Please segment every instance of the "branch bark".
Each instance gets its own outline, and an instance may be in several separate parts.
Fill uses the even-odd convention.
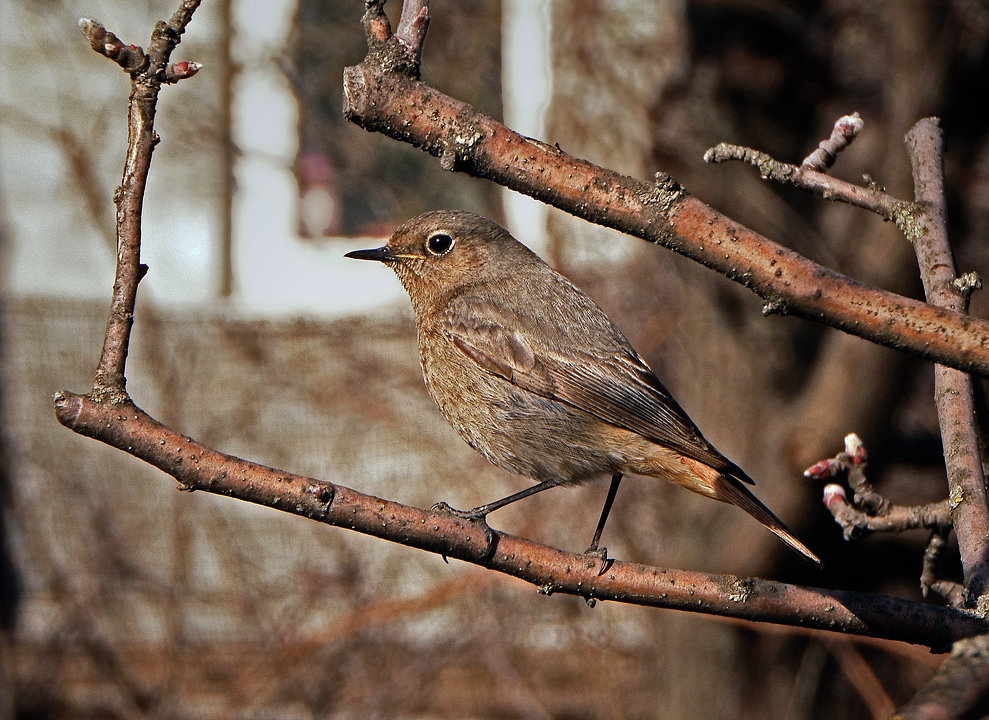
[[[117,266],[106,333],[92,391],[94,396],[122,402],[127,400],[125,370],[138,285],[147,268],[140,263],[141,223],[145,191],[153,152],[158,140],[154,127],[158,96],[163,83],[174,82],[195,74],[198,64],[190,72],[189,63],[177,72],[169,66],[170,57],[202,0],[183,0],[169,22],[160,21],[153,31],[147,55],[139,46],[125,44],[96,21],[85,18],[78,23],[95,51],[115,61],[131,75],[131,93],[128,105],[128,147],[122,180],[114,198],[117,209]]]
[[[894,720],[942,720],[950,718],[969,718],[984,717],[985,709],[989,703],[989,637],[983,636],[959,641],[953,649],[950,657],[943,663],[929,683],[893,716]]]
[[[823,323],[861,337],[966,371],[989,376],[989,322],[871,287],[818,264],[729,219],[687,193],[671,178],[660,173],[654,183],[636,180],[569,155],[557,147],[523,136],[467,105],[418,81],[418,66],[402,42],[369,35],[369,54],[362,64],[344,69],[344,113],[354,124],[410,144],[440,158],[441,167],[488,179],[582,218],[664,246],[713,269],[752,290],[765,301],[764,313],[787,313]],[[380,28],[381,2],[371,2],[364,23]]]
[[[217,452],[167,428],[130,403],[114,404],[64,392],[55,397],[56,416],[63,425],[132,454],[175,478],[185,490],[198,490],[225,495],[478,565],[528,581],[545,594],[562,593],[603,600],[695,612],[915,643],[945,652],[955,640],[989,632],[989,623],[966,613],[875,594],[813,588],[753,578],[711,574],[608,560],[604,567],[599,559],[534,543],[443,512],[426,511],[357,492],[349,488],[277,470]]]
[[[935,398],[941,430],[948,481],[948,496],[961,556],[967,605],[978,607],[984,617],[989,608],[989,513],[977,423],[972,375],[938,364],[935,368]],[[916,199],[923,209],[924,228],[913,239],[926,296],[931,303],[952,310],[967,311],[968,293],[957,284],[958,277],[948,235],[946,197],[943,185],[943,136],[937,119],[927,118],[916,123],[907,134],[906,139],[913,170]]]

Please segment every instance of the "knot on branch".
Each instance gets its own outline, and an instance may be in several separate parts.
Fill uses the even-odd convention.
[[[975,272],[971,271],[963,274],[958,277],[952,282],[952,286],[966,301],[973,291],[981,290],[983,286],[983,282],[981,276]]]
[[[422,49],[430,19],[427,3],[408,1],[403,4],[403,9],[397,32],[393,33],[390,22],[383,10],[384,0],[365,0],[366,11],[362,19],[368,50],[364,63],[379,67],[382,71],[399,73],[416,80],[420,78],[420,68]]]

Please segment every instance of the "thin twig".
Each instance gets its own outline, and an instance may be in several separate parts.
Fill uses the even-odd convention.
[[[898,532],[926,527],[932,531],[924,555],[920,584],[924,598],[932,590],[946,599],[955,607],[961,608],[960,594],[955,591],[955,583],[938,579],[939,558],[946,537],[952,526],[952,509],[948,500],[913,506],[895,505],[873,487],[866,477],[867,453],[863,443],[855,433],[849,433],[845,439],[845,450],[834,457],[817,462],[804,472],[805,477],[816,480],[834,480],[844,477],[853,491],[853,499],[849,501],[843,487],[835,482],[830,482],[823,488],[823,502],[843,531],[845,540],[857,539],[874,532]]]
[[[147,269],[140,262],[142,209],[153,150],[158,141],[154,126],[158,95],[163,82],[172,82],[194,75],[200,67],[198,63],[181,63],[169,66],[170,56],[201,0],[184,0],[169,23],[159,22],[155,27],[147,54],[136,45],[126,45],[96,21],[85,18],[78,23],[94,50],[114,60],[131,75],[132,88],[128,108],[128,146],[122,180],[116,194],[116,243],[117,261],[115,278],[104,342],[91,393],[93,397],[120,403],[127,402],[125,369],[139,283]]]
[[[875,489],[867,477],[867,452],[863,442],[854,432],[845,436],[845,449],[832,458],[819,461],[803,472],[806,478],[820,481],[831,480],[823,489],[823,501],[843,531],[846,539],[856,538],[867,533],[882,531],[901,531],[920,528],[926,528],[938,531],[947,531],[951,526],[951,514],[947,500],[915,506],[895,505]],[[853,499],[849,501],[843,487],[833,481],[843,476],[853,491]]]
[[[848,501],[841,486],[835,484],[827,485],[824,491],[825,504],[832,514],[837,524],[842,527],[846,539],[858,538],[867,533],[889,531],[899,532],[919,528],[942,528],[950,525],[950,515],[947,501],[936,502],[914,506],[890,505],[880,514],[873,514]]]
[[[744,162],[757,168],[762,178],[811,192],[825,199],[846,203],[875,213],[885,220],[894,222],[902,229],[911,225],[916,209],[913,203],[897,199],[874,183],[862,186],[835,178],[814,167],[803,165],[799,166],[777,160],[766,153],[742,146],[725,143],[720,143],[704,152],[704,162],[717,163],[732,160]]]
[[[922,595],[926,598],[932,591],[941,597],[953,607],[960,608],[964,607],[964,586],[960,583],[939,578],[940,562],[942,551],[947,541],[947,529],[933,529],[925,549],[923,560],[923,567],[920,580]]]
[[[409,48],[415,59],[416,64],[420,64],[423,46],[430,21],[429,6],[427,0],[406,0],[403,4],[401,17],[394,36]]]

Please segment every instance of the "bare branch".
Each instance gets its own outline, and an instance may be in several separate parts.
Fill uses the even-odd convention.
[[[712,162],[735,158],[756,165],[763,177],[816,192],[826,198],[844,201],[872,211],[895,223],[914,245],[928,302],[933,306],[967,314],[969,292],[982,284],[978,276],[958,277],[948,238],[946,202],[943,181],[943,141],[937,120],[929,118],[916,123],[905,138],[913,169],[916,199],[913,204],[898,200],[872,185],[868,189],[835,180],[810,168],[787,165],[748,148],[723,144],[706,152],[705,159]],[[936,398],[949,482],[949,500],[962,554],[967,604],[978,605],[983,614],[989,613],[989,515],[971,377],[965,373],[939,363],[935,369]],[[869,508],[865,498],[877,496],[869,490],[860,494],[857,487],[855,504],[848,504],[839,485],[826,487],[825,502],[848,538],[864,530],[898,530],[921,526],[947,528],[939,518],[944,512],[940,504],[915,508]],[[831,139],[840,147],[846,132],[841,126],[843,119],[839,120]],[[865,483],[863,467],[849,467],[850,484],[859,479]],[[861,125],[851,121],[846,136],[853,139]],[[927,564],[921,587],[932,587]]]
[[[482,566],[525,580],[546,594],[562,593],[597,599],[718,615],[902,641],[944,650],[956,640],[989,631],[989,625],[969,614],[879,595],[812,588],[771,581],[609,561],[602,572],[601,560],[581,554],[569,553],[489,529],[484,525],[441,512],[425,511],[366,495],[345,487],[286,473],[220,453],[166,428],[132,404],[99,403],[85,396],[61,392],[55,397],[56,415],[63,425],[130,453],[171,475],[186,489],[222,494]]]
[[[989,703],[989,635],[958,641],[949,658],[943,663],[929,683],[898,711],[895,717],[899,720],[939,720],[945,718],[968,718],[985,717],[985,710]]]
[[[109,31],[98,21],[88,18],[81,18],[78,24],[83,33],[89,41],[93,50],[116,62],[121,68],[130,73],[138,72],[146,68],[149,62],[148,58],[140,47],[126,44],[113,33]]]
[[[571,156],[553,146],[520,135],[470,106],[416,81],[418,66],[411,71],[394,72],[383,63],[377,37],[368,33],[369,54],[364,63],[344,69],[345,116],[362,127],[411,144],[441,159],[441,166],[491,180],[590,221],[660,244],[703,264],[748,287],[764,299],[766,312],[788,313],[824,323],[872,341],[971,372],[989,375],[989,322],[871,287],[824,267],[732,221],[690,195],[672,179],[662,175],[652,184],[615,173]],[[912,204],[899,205],[890,201],[889,215],[904,225],[910,222]],[[385,45],[405,47],[396,41]],[[862,190],[867,196],[879,191]]]
[[[742,146],[725,143],[720,143],[704,153],[705,162],[716,163],[732,160],[742,161],[757,168],[762,178],[808,191],[828,200],[843,202],[875,213],[885,220],[895,222],[902,228],[909,225],[916,210],[912,203],[896,199],[874,183],[862,186],[835,178],[822,171],[806,165],[799,166],[777,160],[763,152]]]
[[[938,364],[935,368],[935,398],[941,430],[948,481],[948,495],[961,556],[968,604],[979,608],[983,615],[989,613],[989,514],[971,375]],[[952,310],[967,311],[967,293],[960,293],[957,287],[958,276],[948,237],[946,198],[943,183],[943,137],[937,119],[927,118],[916,123],[907,134],[906,140],[912,165],[917,203],[923,208],[923,230],[912,237],[917,255],[926,296],[930,303]]]
[[[837,524],[842,527],[846,540],[860,537],[865,533],[885,531],[901,531],[922,528],[940,528],[950,526],[950,513],[947,501],[937,502],[914,506],[888,505],[882,513],[872,514],[849,502],[842,487],[836,484],[829,484],[824,491],[824,503],[831,512]]]
[[[921,590],[925,598],[932,589],[957,607],[962,607],[952,582],[938,579],[937,574],[941,550],[952,525],[952,508],[947,500],[915,506],[896,506],[873,488],[866,475],[866,449],[856,434],[852,433],[845,437],[845,450],[834,457],[816,463],[805,471],[805,477],[818,480],[826,480],[844,477],[854,492],[853,500],[849,502],[843,487],[833,482],[825,485],[822,500],[840,527],[846,540],[856,539],[873,532],[898,532],[911,529],[927,528],[932,532],[925,552],[920,581]]]
[[[118,402],[127,402],[125,370],[138,286],[147,269],[140,261],[141,221],[144,197],[153,150],[158,141],[154,126],[158,95],[162,82],[172,82],[194,75],[201,66],[197,63],[179,63],[169,66],[169,58],[201,0],[184,0],[169,23],[159,22],[153,32],[147,56],[139,47],[125,45],[98,22],[83,17],[78,23],[94,50],[114,60],[131,74],[132,90],[128,107],[128,146],[123,177],[115,197],[117,209],[116,230],[117,264],[109,317],[102,351],[94,380],[92,396]]]
[[[420,64],[423,46],[430,21],[428,1],[424,0],[404,0],[400,20],[395,35],[396,39],[405,44],[413,55],[416,64]]]
[[[933,529],[923,556],[923,567],[920,580],[922,594],[925,598],[932,591],[939,595],[953,607],[960,608],[964,607],[964,586],[959,583],[942,579],[938,579],[941,554],[947,540],[947,529]]]

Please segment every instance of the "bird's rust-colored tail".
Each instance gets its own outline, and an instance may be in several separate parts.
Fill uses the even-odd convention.
[[[778,517],[736,480],[732,478],[726,478],[721,488],[726,496],[725,501],[738,506],[747,512],[805,558],[819,566],[824,565],[819,557],[814,553],[792,533]]]
[[[824,566],[820,558],[795,536],[777,516],[747,489],[740,480],[698,461],[684,458],[681,462],[692,470],[694,481],[689,483],[678,477],[674,480],[694,491],[717,500],[737,506],[744,510],[775,534],[788,545],[808,560],[819,566]]]

